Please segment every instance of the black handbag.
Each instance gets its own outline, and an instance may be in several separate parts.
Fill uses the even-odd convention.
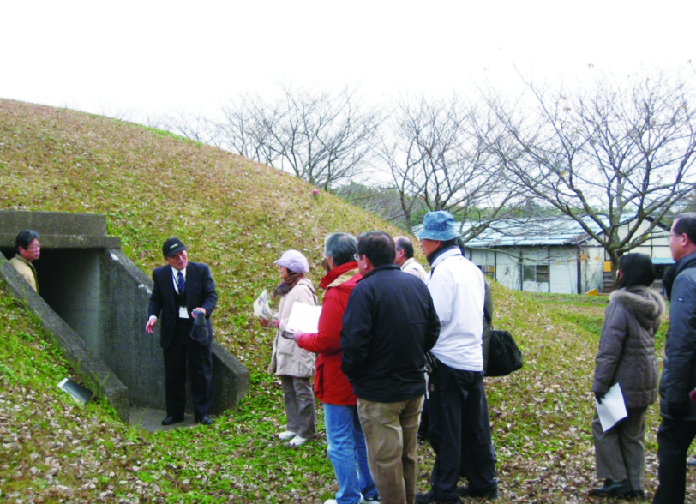
[[[493,329],[491,332],[489,347],[489,355],[486,376],[506,376],[523,367],[523,359],[522,354],[510,333],[506,331]]]

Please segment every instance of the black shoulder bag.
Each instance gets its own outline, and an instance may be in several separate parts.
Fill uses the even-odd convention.
[[[489,358],[486,376],[506,376],[523,367],[523,359],[522,354],[510,333],[506,331],[493,329],[491,332],[489,347]]]

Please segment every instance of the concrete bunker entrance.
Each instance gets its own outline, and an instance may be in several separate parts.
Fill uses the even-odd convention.
[[[99,354],[100,338],[100,318],[101,304],[99,270],[100,255],[104,252],[96,249],[81,250],[77,249],[51,249],[42,247],[39,260],[34,263],[39,281],[40,295],[56,314],[68,324],[85,342],[92,351]],[[15,250],[2,247],[0,251],[8,259],[14,256]]]
[[[83,378],[86,385],[108,400],[124,421],[128,421],[130,406],[164,410],[164,370],[158,330],[151,336],[144,331],[152,280],[123,254],[120,248],[120,239],[107,236],[104,215],[0,211],[0,274],[8,283],[15,296],[25,300],[29,309],[38,315],[44,326],[54,335],[72,366]],[[234,407],[249,389],[249,372],[223,346],[213,342],[213,397],[210,412],[215,415]],[[41,250],[40,259],[35,262],[39,284],[39,297],[21,278],[7,261],[14,256],[14,237],[22,229],[33,229],[40,234]]]

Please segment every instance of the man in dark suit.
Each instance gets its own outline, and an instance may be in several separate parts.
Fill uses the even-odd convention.
[[[195,422],[208,425],[213,422],[208,415],[212,394],[212,349],[213,333],[210,318],[217,301],[215,286],[208,266],[201,263],[189,262],[185,245],[177,238],[168,238],[162,249],[167,266],[155,268],[153,272],[153,290],[148,309],[149,318],[146,327],[146,332],[151,334],[161,314],[160,344],[164,352],[166,409],[168,414],[161,424],[166,425],[183,422],[185,405],[186,364],[188,359],[192,396],[195,412]],[[200,311],[199,322],[205,317],[205,326],[194,325],[194,320]]]

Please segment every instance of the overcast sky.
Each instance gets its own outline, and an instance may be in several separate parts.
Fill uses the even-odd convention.
[[[519,84],[515,67],[527,78],[576,81],[600,71],[622,75],[642,70],[690,71],[694,77],[696,1],[591,0],[586,2],[505,0],[501,1],[310,1],[148,1],[32,1],[8,0],[0,2],[0,97],[114,115],[130,112],[143,117],[177,111],[217,110],[218,105],[244,92],[272,93],[276,82],[325,88],[355,85],[367,96],[379,102],[402,94],[437,95],[466,92],[486,80],[499,89]]]

